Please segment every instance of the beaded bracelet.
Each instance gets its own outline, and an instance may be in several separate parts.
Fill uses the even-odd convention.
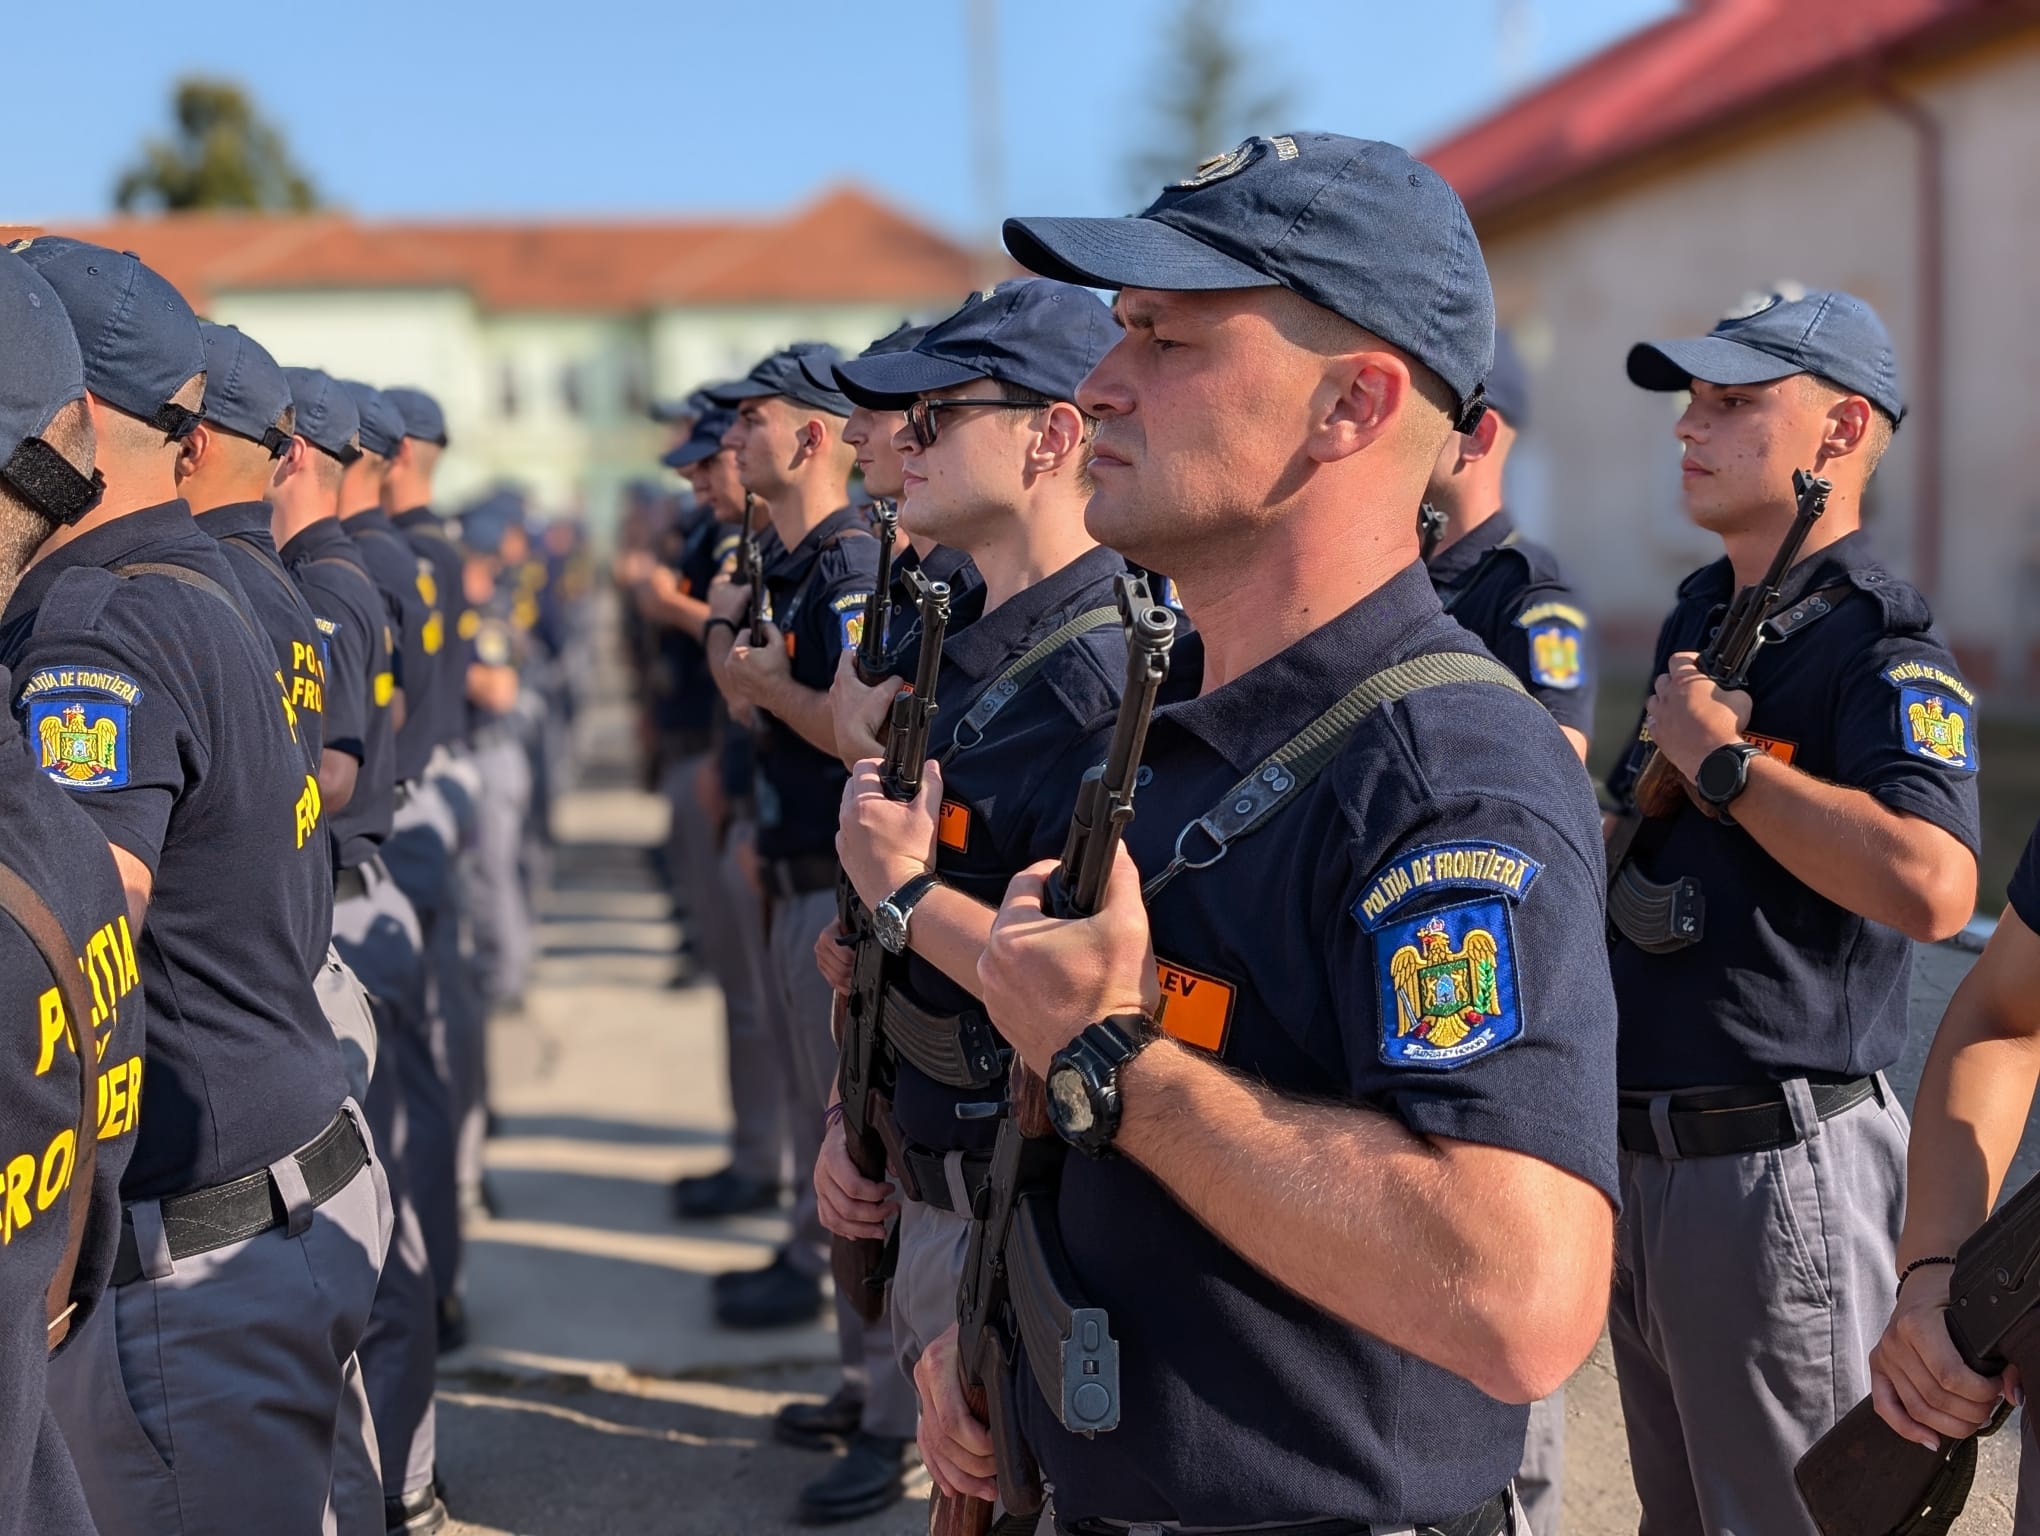
[[[1956,1261],[1952,1256],[1935,1255],[1918,1258],[1905,1265],[1899,1276],[1896,1290],[1902,1293],[1903,1285],[1914,1271],[1923,1267],[1939,1265],[1954,1265]]]

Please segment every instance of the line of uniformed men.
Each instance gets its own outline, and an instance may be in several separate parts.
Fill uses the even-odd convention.
[[[37,1177],[7,1211],[0,1530],[25,1532],[432,1531],[446,1523],[434,1468],[433,1360],[462,1333],[460,1210],[479,1197],[485,1009],[516,1000],[528,959],[533,767],[561,768],[540,727],[552,701],[519,683],[548,569],[525,559],[518,507],[480,507],[458,546],[429,503],[446,424],[433,398],[280,367],[252,337],[205,321],[134,255],[49,236],[0,253],[0,515],[8,529],[0,655],[19,741],[0,757],[0,862],[23,878],[1,928],[7,1008],[40,1025],[38,1049],[10,1053],[8,1142],[37,1142]],[[27,1295],[66,1268],[67,1204],[84,1139],[98,1152],[75,1231],[74,1307],[42,1338]],[[91,983],[89,1019],[63,1001],[67,938]],[[19,907],[54,907],[56,932]]]
[[[1688,396],[1676,428],[1686,511],[1725,551],[1684,583],[1656,648],[1652,696],[1609,785],[1620,803],[1652,741],[1688,788],[1634,861],[1644,888],[1704,897],[1704,922],[1669,933],[1608,916],[1599,818],[1585,774],[1595,663],[1588,617],[1557,566],[1502,510],[1502,467],[1529,408],[1464,210],[1430,170],[1390,145],[1301,133],[1248,140],[1124,220],[1009,220],[1007,249],[1034,272],[846,361],[801,343],[697,398],[673,457],[695,495],[662,551],[625,567],[654,661],[649,722],[675,818],[670,863],[690,911],[733,932],[704,945],[730,1004],[733,1164],[675,1192],[689,1218],[775,1205],[790,1149],[801,1194],[794,1237],[771,1267],[718,1288],[723,1321],[756,1326],[813,1317],[822,1300],[822,1233],[897,1240],[889,1357],[839,1296],[844,1390],[778,1416],[781,1437],[848,1453],[800,1498],[803,1519],[849,1518],[898,1496],[903,1417],[889,1364],[913,1371],[922,1453],[942,1490],[993,1497],[991,1439],[957,1383],[956,1288],[991,1131],[958,1103],[999,1101],[1005,1061],[1053,1074],[1067,1160],[1055,1220],[1076,1278],[1119,1338],[1123,1421],[1108,1434],[1075,1433],[1018,1362],[1015,1420],[1051,1484],[1057,1530],[1555,1531],[1564,1382],[1605,1324],[1612,1330],[1638,1494],[1652,1532],[1809,1532],[1790,1477],[1797,1456],[1865,1392],[1904,1252],[1951,1251],[1961,1226],[1901,1240],[1906,1120],[1882,1074],[1903,1043],[1911,944],[1957,931],[1973,908],[1977,842],[1975,699],[1916,592],[1879,564],[1861,527],[1864,489],[1905,413],[1890,339],[1870,307],[1842,292],[1766,294],[1697,339],[1637,346],[1630,380]],[[1045,919],[1041,877],[1110,720],[1117,625],[1075,626],[1125,560],[1169,575],[1191,623],[1152,729],[1129,851],[1097,918]],[[877,728],[899,680],[866,689],[849,667],[874,544],[844,485],[853,456],[867,494],[896,499],[916,556],[964,588],[944,651],[927,786],[910,806],[879,792]],[[900,1075],[888,1182],[861,1177],[845,1155],[826,1020],[849,975],[830,893],[839,866],[901,952],[886,1000]],[[1875,1377],[1888,1416],[1924,1435],[1979,1423],[2004,1385],[1966,1377],[1917,1291]],[[1793,470],[1829,479],[1828,509],[1787,578],[1745,685],[1724,690],[1693,664],[1732,594],[1761,575],[1794,517]],[[761,594],[729,582],[729,549],[751,505],[766,549]],[[926,1043],[975,1041],[989,1025],[1004,1056],[987,1083]],[[1346,740],[1314,778],[1287,771],[1313,721]],[[1281,785],[1276,811],[1238,827],[1226,807],[1258,786]],[[912,675],[913,635],[888,635],[895,673]],[[1970,1226],[1994,1187],[1979,1179],[1960,1204]],[[1083,287],[1119,290],[1111,328]],[[1053,635],[1050,665],[1007,671]]]

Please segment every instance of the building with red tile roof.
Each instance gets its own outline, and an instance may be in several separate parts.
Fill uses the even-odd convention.
[[[372,221],[333,211],[305,214],[211,213],[52,224],[48,230],[135,252],[166,276],[203,314],[245,328],[287,364],[307,364],[378,383],[420,385],[442,398],[454,443],[441,477],[449,500],[503,479],[530,485],[542,506],[581,508],[601,522],[615,513],[627,480],[655,476],[665,434],[647,421],[646,404],[745,370],[768,349],[811,336],[856,349],[909,315],[947,312],[979,281],[980,257],[949,237],[856,187],[838,187],[781,217],[529,222]]]
[[[2040,620],[2029,597],[2040,581],[2040,497],[2023,456],[2035,422],[2024,373],[2040,352],[2040,177],[2040,0],[1690,0],[1675,14],[1614,44],[1422,152],[1464,197],[1484,243],[1502,315],[1525,353],[1537,392],[1537,430],[1524,442],[1514,494],[1527,520],[1569,556],[1613,643],[1615,670],[1641,671],[1676,580],[1719,548],[1684,524],[1668,402],[1627,385],[1622,360],[1635,339],[1697,333],[1745,294],[1789,282],[1853,290],[1877,305],[1893,331],[1913,408],[1872,488],[1867,520],[1886,561],[1927,589],[1964,658],[1984,683],[2023,691],[2040,687]]]

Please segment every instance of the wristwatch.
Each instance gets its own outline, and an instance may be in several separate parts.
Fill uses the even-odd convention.
[[[1105,1157],[1116,1137],[1121,1117],[1120,1070],[1157,1037],[1157,1030],[1144,1014],[1121,1014],[1091,1025],[1054,1056],[1045,1082],[1048,1115],[1059,1135],[1076,1149],[1095,1159]]]
[[[905,953],[908,947],[908,926],[913,910],[939,879],[933,871],[926,871],[912,877],[879,903],[872,913],[873,932],[881,946],[889,953],[897,956]]]
[[[1745,742],[1735,742],[1715,749],[1702,760],[1695,778],[1695,788],[1702,799],[1722,813],[1722,819],[1733,822],[1726,814],[1727,808],[1746,788],[1749,759],[1762,754],[1761,747]]]

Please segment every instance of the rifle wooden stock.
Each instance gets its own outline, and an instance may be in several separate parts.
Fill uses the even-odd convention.
[[[831,1233],[830,1264],[836,1288],[864,1323],[877,1323],[884,1311],[888,1243],[884,1239],[853,1238]],[[865,1178],[881,1182],[887,1177],[883,1142],[870,1126],[876,1106],[872,1105],[869,1090],[856,1122],[861,1129],[854,1131],[846,1103],[844,1119],[846,1147],[853,1167]],[[841,1045],[849,1048],[846,998],[838,993],[832,1005],[832,1030]]]

